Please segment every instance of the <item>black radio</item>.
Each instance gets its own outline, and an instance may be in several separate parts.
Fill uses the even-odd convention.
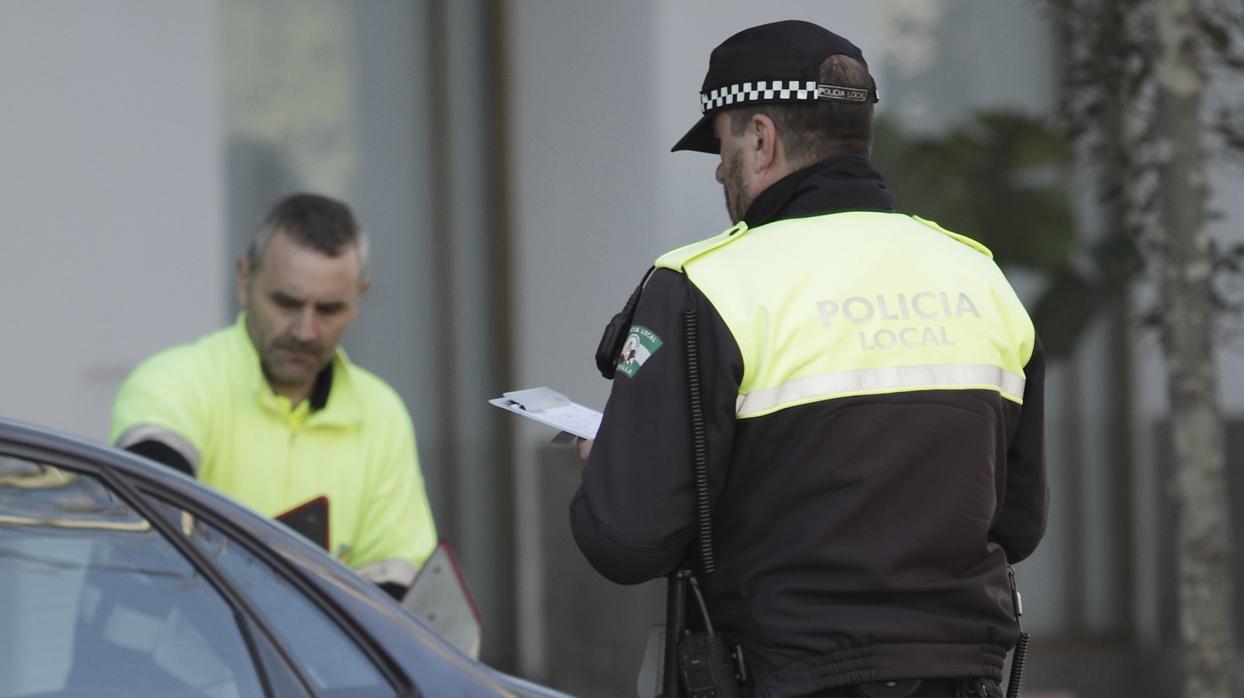
[[[650,267],[647,271],[621,311],[607,323],[595,354],[596,365],[605,379],[613,380],[622,348],[633,320],[643,287],[656,267]]]

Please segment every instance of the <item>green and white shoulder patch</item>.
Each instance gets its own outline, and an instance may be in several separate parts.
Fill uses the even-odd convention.
[[[648,358],[662,346],[663,342],[656,333],[645,327],[638,325],[632,325],[622,347],[617,366],[617,370],[629,377],[633,378]]]

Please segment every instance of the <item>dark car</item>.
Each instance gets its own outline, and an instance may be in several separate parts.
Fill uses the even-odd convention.
[[[298,535],[186,477],[137,456],[42,429],[0,419],[0,697],[92,697],[230,698],[253,696],[560,696],[564,694],[506,675],[477,662],[446,644],[389,596]]]

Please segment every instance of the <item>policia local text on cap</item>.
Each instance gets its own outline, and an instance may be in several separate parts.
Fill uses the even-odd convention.
[[[1010,566],[1030,555],[1044,535],[1048,502],[1043,453],[1043,351],[1026,311],[985,246],[917,217],[895,213],[884,181],[868,159],[876,86],[857,46],[808,21],[785,21],[749,28],[714,49],[700,95],[702,116],[673,149],[721,154],[717,172],[734,225],[719,236],[663,254],[601,340],[597,365],[614,383],[597,438],[587,445],[583,481],[570,506],[572,533],[585,556],[602,575],[626,585],[666,576],[670,581],[664,696],[885,696],[1000,697],[1006,654],[1022,637]]]

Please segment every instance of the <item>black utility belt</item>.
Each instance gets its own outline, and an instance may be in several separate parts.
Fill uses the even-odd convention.
[[[1003,698],[1003,691],[998,681],[985,678],[974,678],[970,679],[932,679],[874,682],[847,687],[831,693],[826,697],[855,698],[908,698],[914,696],[925,698]]]

